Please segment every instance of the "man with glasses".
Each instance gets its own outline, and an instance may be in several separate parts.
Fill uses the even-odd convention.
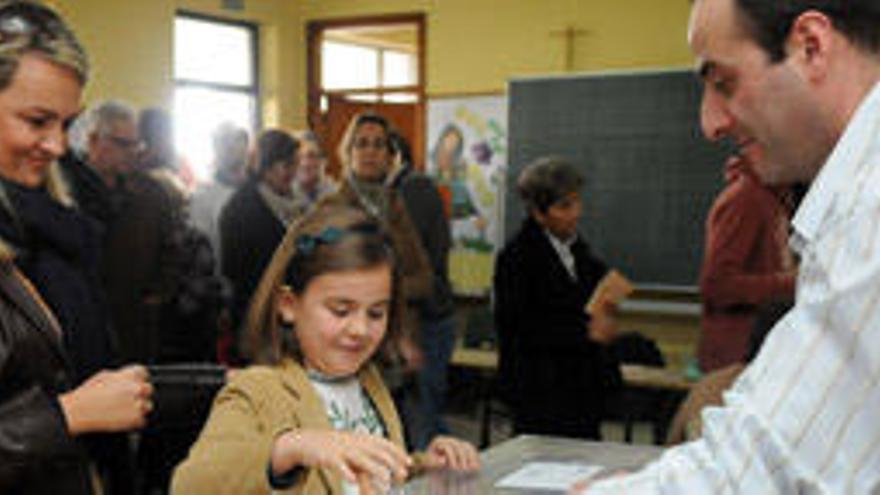
[[[82,143],[86,145],[86,166],[78,169],[67,167],[67,175],[72,178],[74,196],[87,213],[105,225],[102,275],[122,359],[148,364],[156,362],[159,352],[159,321],[161,305],[171,292],[176,266],[170,237],[174,220],[172,199],[159,183],[145,173],[134,168],[140,146],[134,110],[121,102],[107,101],[97,105],[84,116]]]
[[[93,127],[88,136],[88,150],[89,162],[101,176],[107,186],[112,189],[117,186],[117,181],[131,172],[134,167],[138,151],[141,146],[135,121],[131,119],[130,109],[121,103],[111,101],[102,104],[95,109]]]
[[[688,37],[705,84],[701,113],[703,131],[709,139],[731,138],[750,161],[763,182],[775,185],[812,182],[792,222],[791,244],[801,257],[794,307],[773,329],[758,355],[725,396],[725,406],[704,411],[703,439],[666,452],[660,460],[632,476],[611,479],[592,486],[586,493],[789,494],[874,494],[880,492],[880,379],[880,119],[880,3],[875,0],[694,0]]]

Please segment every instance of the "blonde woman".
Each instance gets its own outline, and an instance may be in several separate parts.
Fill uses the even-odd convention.
[[[142,426],[152,405],[146,369],[136,366],[116,371],[96,371],[89,377],[80,377],[89,367],[84,354],[67,355],[67,348],[92,338],[100,340],[104,328],[81,323],[94,316],[76,302],[83,294],[76,289],[93,290],[85,263],[87,256],[88,223],[74,210],[59,176],[56,161],[65,152],[67,126],[81,108],[81,95],[89,73],[86,54],[64,21],[48,8],[33,2],[0,2],[0,406],[0,492],[36,494],[91,494],[94,488],[89,459],[80,440],[84,434],[123,431]]]

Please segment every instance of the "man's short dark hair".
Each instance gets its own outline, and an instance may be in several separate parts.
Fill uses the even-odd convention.
[[[551,206],[573,192],[579,191],[585,182],[579,170],[567,161],[557,157],[542,157],[525,167],[520,174],[517,183],[518,192],[525,203],[528,211],[537,211],[545,214]]]
[[[262,132],[257,141],[257,172],[261,176],[267,171],[275,165],[279,163],[294,163],[299,144],[297,140],[291,135],[285,131],[278,129],[269,129]]]
[[[740,21],[745,30],[768,54],[772,62],[780,62],[786,58],[785,44],[794,21],[804,12],[812,10],[822,12],[832,20],[833,26],[856,46],[870,53],[880,53],[880,1],[876,0],[735,0]]]

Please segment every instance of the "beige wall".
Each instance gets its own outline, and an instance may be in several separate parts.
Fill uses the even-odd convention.
[[[264,123],[268,125],[292,124],[302,112],[294,107],[295,92],[288,89],[295,86],[298,50],[296,14],[286,0],[248,0],[245,12],[235,13],[219,9],[220,0],[54,0],[49,3],[58,8],[74,27],[89,52],[93,65],[92,77],[86,93],[86,102],[107,98],[124,99],[138,106],[160,105],[170,109],[173,90],[173,21],[175,12],[179,9],[233,19],[252,21],[258,24],[260,31],[261,88],[263,99],[262,107]]]
[[[53,0],[49,2],[57,7],[72,25],[89,53],[92,64],[92,75],[86,94],[87,100],[110,98],[124,99],[138,105],[170,104],[171,90],[172,25],[169,20],[173,18],[174,0],[125,1],[103,0]]]
[[[564,40],[554,33],[571,26],[589,32],[576,40],[575,68],[581,70],[682,66],[691,63],[685,39],[685,33],[689,3],[685,0],[475,0],[410,1],[399,0],[303,0],[299,13],[305,22],[312,19],[404,12],[423,12],[427,14],[427,73],[428,93],[435,94],[494,91],[503,90],[509,77],[557,72],[564,68]]]
[[[298,69],[300,64],[298,60],[302,55],[300,38],[301,24],[298,20],[293,0],[245,0],[245,10],[239,13],[226,11],[220,8],[220,0],[174,0],[178,8],[187,11],[253,22],[258,25],[260,34],[260,47],[262,112],[264,124],[268,126],[296,127],[305,111],[298,107],[299,101],[296,96],[304,87]]]
[[[94,62],[94,76],[86,98],[119,97],[139,105],[154,104],[170,105],[173,15],[177,8],[257,22],[261,33],[261,75],[264,122],[268,125],[301,126],[305,121],[305,22],[315,19],[423,11],[427,16],[427,88],[429,95],[440,95],[503,91],[510,77],[560,72],[564,66],[564,39],[552,34],[571,26],[589,32],[576,40],[575,68],[580,71],[628,68],[687,66],[691,60],[685,41],[688,1],[679,0],[245,0],[246,10],[240,14],[220,10],[220,0],[49,0],[69,18],[87,46]]]

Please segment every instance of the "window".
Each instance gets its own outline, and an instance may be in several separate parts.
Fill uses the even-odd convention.
[[[377,68],[379,63],[379,51],[375,49],[347,43],[328,41],[324,41],[322,45],[322,55],[324,62],[322,69],[322,87],[327,90],[372,88],[378,86],[379,76]]]
[[[326,90],[361,89],[382,87],[409,86],[417,84],[417,60],[414,54],[401,51],[377,48],[342,42],[326,40],[322,45],[322,87]]]
[[[198,181],[209,181],[213,174],[211,166],[213,159],[211,135],[216,127],[224,122],[231,122],[252,131],[259,125],[258,110],[257,29],[253,24],[208,18],[189,14],[178,14],[175,20],[174,65],[175,92],[174,98],[175,140],[179,152],[190,164]]]
[[[419,26],[414,23],[396,23],[388,25],[380,24],[330,28],[323,31],[320,44],[320,66],[321,110],[326,111],[327,99],[330,94],[343,95],[350,101],[363,102],[414,103],[418,101],[419,84],[418,35]]]

